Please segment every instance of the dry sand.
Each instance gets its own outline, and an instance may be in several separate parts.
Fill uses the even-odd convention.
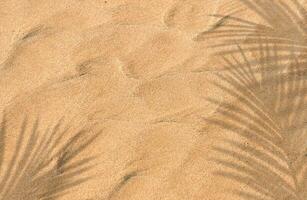
[[[27,116],[30,128],[34,120],[39,117],[39,130],[45,130],[48,126],[56,124],[59,119],[63,117],[63,127],[72,125],[69,134],[81,127],[90,127],[90,133],[101,130],[102,134],[79,156],[97,155],[95,167],[88,172],[92,178],[88,181],[73,188],[65,195],[57,199],[67,199],[101,200],[105,199],[132,200],[226,200],[237,199],[225,191],[241,186],[212,174],[219,166],[207,160],[212,156],[211,147],[219,142],[222,134],[217,128],[207,123],[203,119],[214,114],[217,106],[209,103],[206,98],[212,95],[220,99],[224,98],[223,94],[211,84],[215,73],[222,68],[209,45],[215,44],[215,40],[196,41],[195,36],[212,28],[220,19],[209,14],[231,14],[242,17],[251,17],[251,12],[232,0],[82,0],[1,0],[0,5],[0,41],[2,49],[0,53],[0,110],[7,112],[8,132],[5,159],[11,158],[22,120]],[[39,133],[44,138],[44,131]]]

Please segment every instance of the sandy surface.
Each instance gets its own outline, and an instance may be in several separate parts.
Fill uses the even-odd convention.
[[[71,126],[64,141],[78,129],[84,127],[89,128],[89,135],[101,130],[100,135],[81,153],[80,157],[96,155],[95,166],[87,172],[92,177],[87,181],[70,189],[67,194],[56,199],[101,200],[105,199],[132,200],[212,200],[237,199],[225,191],[242,186],[212,174],[219,166],[208,160],[215,154],[210,150],[223,136],[222,132],[203,120],[214,114],[217,107],[206,100],[209,95],[222,100],[225,96],[212,85],[216,73],[224,68],[209,46],[217,43],[215,39],[194,39],[218,24],[221,18],[209,16],[213,14],[230,14],[240,17],[249,17],[253,14],[237,2],[229,0],[89,0],[1,0],[0,5],[0,41],[2,49],[0,53],[0,109],[6,112],[8,131],[5,159],[9,160],[12,155],[23,118],[28,118],[28,133],[35,119],[39,119],[39,134],[42,139],[48,126],[53,126],[62,118],[61,128]],[[9,168],[8,160],[4,167]]]

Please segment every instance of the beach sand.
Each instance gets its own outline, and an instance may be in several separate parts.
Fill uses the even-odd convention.
[[[94,165],[84,174],[90,176],[88,180],[69,189],[66,194],[55,199],[114,200],[229,200],[238,198],[226,191],[246,186],[213,174],[220,166],[209,160],[216,154],[211,149],[227,136],[219,128],[207,123],[205,119],[215,115],[218,105],[208,102],[208,96],[222,100],[229,97],[212,84],[224,70],[224,65],[210,46],[217,44],[217,39],[203,38],[202,34],[217,28],[223,23],[218,15],[230,15],[257,21],[256,15],[235,1],[227,0],[80,0],[2,0],[0,4],[0,41],[2,49],[0,53],[0,108],[7,120],[7,131],[4,161],[3,167],[9,169],[9,163],[14,151],[23,120],[27,119],[25,141],[29,139],[34,122],[38,120],[39,139],[47,136],[45,130],[61,121],[60,130],[70,127],[61,141],[67,140],[80,129],[85,128],[90,136],[100,131],[98,137],[78,155],[78,159],[95,155]]]

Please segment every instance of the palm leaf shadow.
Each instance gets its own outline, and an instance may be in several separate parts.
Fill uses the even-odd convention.
[[[213,98],[207,99],[212,103],[218,105],[217,115],[213,118],[205,119],[210,123],[214,124],[233,136],[241,139],[224,139],[221,146],[215,146],[213,150],[217,155],[211,159],[223,168],[215,172],[215,174],[247,186],[248,190],[233,191],[243,199],[253,199],[257,200],[264,199],[289,199],[302,200],[307,198],[307,161],[306,157],[307,143],[306,122],[307,112],[306,108],[307,86],[307,72],[304,65],[298,61],[296,54],[290,51],[288,56],[292,58],[290,64],[286,65],[280,61],[277,48],[269,44],[260,43],[258,48],[259,56],[257,63],[254,59],[250,59],[238,45],[238,50],[241,54],[241,60],[233,55],[223,57],[228,73],[218,75],[219,81],[213,83],[236,101],[220,102]]]
[[[298,52],[303,55],[301,57],[306,63],[307,45],[307,22],[306,24],[307,16],[307,12],[303,5],[296,0],[282,1],[270,0],[272,1],[262,0],[237,0],[246,7],[246,9],[253,11],[263,22],[255,22],[245,19],[229,15],[214,14],[212,17],[227,19],[220,28],[200,33],[193,40],[200,41],[211,39],[219,39],[220,43],[215,44],[210,47],[219,49],[218,50],[217,54],[222,55],[226,55],[236,53],[241,54],[235,46],[239,43],[242,47],[243,51],[253,52],[254,51],[258,52],[258,42],[260,38],[268,43],[277,45],[278,49],[281,51],[289,51],[289,50]]]
[[[87,172],[94,167],[94,162],[95,157],[76,158],[87,147],[99,136],[99,132],[90,136],[88,130],[81,130],[67,138],[68,126],[61,131],[62,119],[56,125],[40,134],[39,127],[39,120],[36,120],[32,127],[30,127],[26,117],[23,122],[11,155],[5,166],[3,160],[5,152],[5,148],[7,132],[6,117],[4,116],[1,124],[0,141],[1,145],[0,154],[0,164],[2,175],[0,178],[0,199],[4,199],[17,200],[22,199],[26,200],[43,199],[55,199],[64,195],[71,189],[79,184],[83,183],[91,178]],[[26,134],[30,131],[30,134]]]

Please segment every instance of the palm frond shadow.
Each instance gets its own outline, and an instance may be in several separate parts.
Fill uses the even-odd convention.
[[[87,157],[77,158],[99,135],[100,133],[89,135],[87,130],[80,130],[72,136],[68,136],[67,132],[71,128],[67,127],[62,130],[62,119],[54,126],[40,133],[39,128],[39,120],[36,120],[32,127],[30,127],[26,117],[23,122],[14,145],[14,149],[10,150],[12,153],[4,166],[4,159],[7,130],[6,131],[7,123],[5,115],[1,123],[0,136],[0,141],[1,145],[0,154],[0,165],[1,169],[0,186],[0,199],[18,200],[22,199],[26,200],[43,199],[55,199],[64,195],[69,192],[69,190],[78,185],[85,182],[91,178],[87,172],[92,169],[95,165],[94,161],[95,157]]]
[[[218,74],[218,81],[213,83],[235,101],[227,100],[220,102],[213,98],[207,99],[212,103],[219,106],[216,116],[205,121],[215,125],[231,135],[231,139],[222,140],[222,145],[213,147],[216,156],[210,159],[222,167],[215,174],[247,186],[248,190],[234,192],[244,199],[272,199],[276,200],[285,199],[304,200],[307,196],[307,134],[306,123],[307,111],[306,107],[307,93],[307,73],[305,65],[301,63],[293,52],[289,52],[288,56],[292,58],[290,63],[286,65],[279,60],[278,51],[274,48],[259,48],[260,53],[258,61],[251,59],[240,49],[241,58],[232,55],[223,57],[228,71],[224,74]],[[268,44],[257,44],[263,46],[268,46]]]
[[[280,51],[288,51],[290,47],[293,50],[305,55],[307,54],[307,22],[306,24],[307,16],[307,12],[303,5],[296,0],[282,1],[270,0],[272,1],[262,0],[237,0],[246,7],[246,9],[253,11],[263,22],[255,22],[245,19],[229,15],[214,14],[212,17],[226,19],[224,23],[220,28],[209,31],[202,32],[195,37],[194,40],[199,41],[210,39],[219,39],[220,43],[215,44],[210,47],[217,48],[219,55],[225,55],[235,53],[240,53],[236,47],[237,44],[244,44],[243,51],[259,51],[254,45],[258,45],[259,38],[266,41],[267,43],[276,45]],[[306,55],[301,57],[306,58]]]

